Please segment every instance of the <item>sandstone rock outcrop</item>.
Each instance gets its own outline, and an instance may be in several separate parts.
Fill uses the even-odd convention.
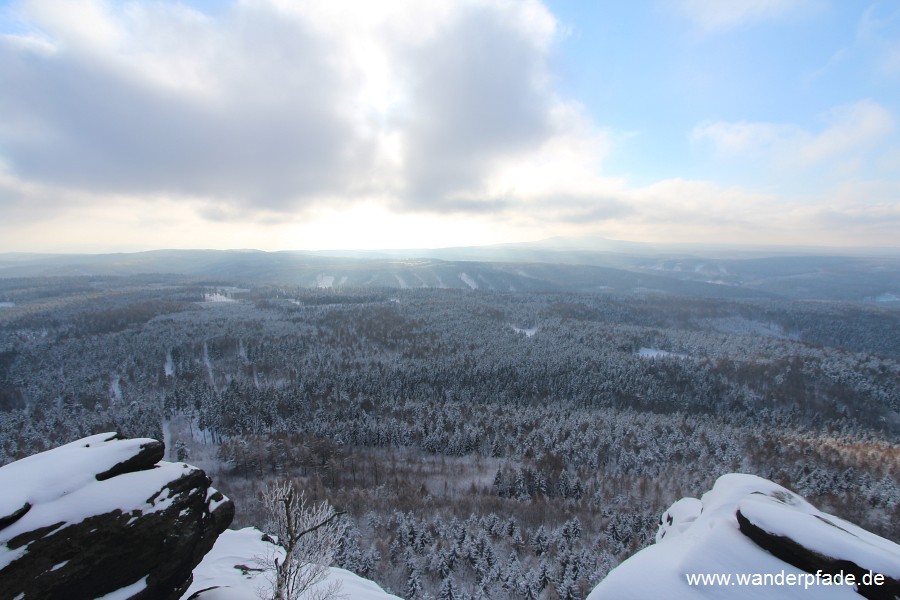
[[[26,600],[92,600],[115,592],[116,599],[178,599],[191,583],[192,571],[233,519],[234,504],[213,488],[205,472],[184,463],[163,462],[163,444],[153,439],[124,439],[114,432],[89,437],[21,460],[0,468],[0,597]]]
[[[677,501],[662,516],[655,544],[643,549],[611,571],[589,595],[587,600],[649,600],[659,598],[671,600],[708,600],[718,598],[733,600],[753,600],[764,597],[770,600],[863,600],[900,600],[900,546],[837,517],[820,511],[800,496],[768,480],[753,475],[729,474],[719,478],[711,490],[698,499],[688,498]],[[853,575],[853,585],[847,582],[847,575]]]
[[[767,492],[755,492],[743,499],[738,506],[736,517],[740,531],[760,547],[782,560],[806,572],[834,575],[852,574],[857,584],[857,593],[871,600],[894,600],[900,597],[900,548],[875,535],[852,524],[817,510],[800,497],[785,491],[776,490]],[[875,574],[880,575],[877,582],[865,582],[869,573],[869,579],[874,579]]]

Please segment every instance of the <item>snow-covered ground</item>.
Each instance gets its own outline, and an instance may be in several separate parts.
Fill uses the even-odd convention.
[[[660,598],[671,600],[758,599],[779,600],[808,599],[861,600],[860,596],[848,585],[827,585],[827,581],[778,558],[742,533],[737,516],[738,512],[774,539],[791,539],[821,559],[829,558],[842,565],[854,564],[891,577],[900,577],[900,546],[838,518],[819,511],[799,496],[772,482],[753,475],[729,474],[719,478],[712,489],[698,500],[692,498],[679,500],[662,516],[656,544],[643,549],[614,569],[588,596],[588,600],[642,600]],[[769,576],[771,583],[754,585],[751,579],[741,586],[738,578],[747,575]],[[728,582],[707,580],[688,580],[699,575],[728,576]],[[788,578],[800,583],[786,584]]]
[[[874,298],[875,302],[885,303],[890,302],[900,302],[900,298],[897,294],[891,293],[882,293]]]
[[[414,272],[410,273],[419,281],[419,287],[423,288],[427,288],[431,287],[428,284],[421,276]]]
[[[209,380],[210,386],[215,388],[215,379],[209,355],[207,342],[204,341],[203,348],[203,362],[206,368]]]
[[[472,289],[478,289],[478,285],[476,281],[470,276],[467,273],[463,272],[458,275],[459,279]]]
[[[641,358],[650,359],[666,357],[687,358],[687,355],[669,352],[661,349],[641,347],[634,355]]]
[[[316,275],[316,288],[326,289],[334,287],[335,276],[333,275],[321,274]]]
[[[218,588],[201,594],[200,600],[257,600],[266,596],[260,593],[271,589],[271,559],[284,556],[281,549],[263,539],[263,534],[257,529],[248,527],[240,530],[226,530],[217,540],[214,546],[193,572],[193,582],[181,599],[186,600],[194,593],[213,587]],[[308,597],[313,598],[316,590],[336,582],[340,584],[340,597],[356,600],[398,600],[398,597],[386,593],[375,583],[342,569],[330,568],[328,578],[310,591]]]
[[[111,395],[115,402],[121,404],[123,401],[123,397],[120,383],[121,377],[117,374],[113,374],[111,378],[110,391]]]
[[[399,274],[395,273],[393,274],[399,285],[401,289],[409,289],[409,285]]]
[[[777,323],[748,319],[738,316],[732,316],[728,317],[709,318],[699,320],[699,324],[703,326],[709,327],[717,331],[730,334],[793,339],[799,339],[799,335],[787,333],[782,326]]]
[[[218,286],[214,288],[206,288],[210,291],[203,295],[209,297],[209,301],[230,302],[234,302],[238,301],[234,297],[235,294],[248,292],[250,288],[246,288],[234,286]]]
[[[208,293],[204,294],[204,302],[233,302],[233,300],[229,298],[222,294],[215,292],[217,293]]]
[[[539,327],[536,326],[528,328],[521,328],[511,324],[511,328],[517,333],[522,333],[526,335],[526,337],[531,337],[539,331]]]
[[[13,302],[4,301],[0,302],[0,308],[10,308],[15,306],[14,302]]]
[[[166,356],[164,364],[164,372],[167,377],[173,377],[175,373],[175,367],[172,355],[170,350],[166,352]]]

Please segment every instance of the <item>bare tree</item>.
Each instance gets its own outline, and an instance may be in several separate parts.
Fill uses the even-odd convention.
[[[274,567],[271,595],[272,600],[298,600],[303,595],[310,600],[326,600],[338,597],[341,585],[339,581],[325,582],[336,551],[347,525],[339,518],[345,513],[337,512],[326,500],[318,505],[307,505],[303,491],[298,491],[292,482],[275,482],[266,486],[262,493],[262,500],[269,518],[267,529],[276,538],[276,542],[284,551],[283,558],[279,554],[269,557],[266,562]]]

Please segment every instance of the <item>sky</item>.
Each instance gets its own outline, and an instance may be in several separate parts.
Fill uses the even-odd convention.
[[[560,236],[672,243],[857,246],[900,246],[900,4],[893,1],[821,0],[458,0],[270,0],[204,1],[0,0],[0,252],[104,252],[175,248],[290,250],[444,247],[531,241]]]

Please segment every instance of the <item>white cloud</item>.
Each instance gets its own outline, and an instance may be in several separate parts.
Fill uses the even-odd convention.
[[[559,25],[539,0],[387,0],[375,3],[346,0],[242,0],[211,16],[177,3],[29,0],[14,6],[25,27],[0,39],[0,204],[2,249],[75,249],[89,242],[127,249],[177,246],[289,248],[490,243],[601,229],[610,237],[656,240],[750,241],[784,233],[785,239],[800,221],[772,194],[674,178],[641,188],[604,174],[601,167],[617,136],[594,123],[580,104],[558,94],[551,69]],[[812,166],[856,159],[894,127],[894,115],[876,102],[865,101],[828,113],[817,131],[778,123],[717,122],[698,125],[692,137],[726,156],[752,156],[786,165]],[[788,14],[804,3],[684,3],[709,28],[727,28]]]
[[[759,122],[709,122],[696,126],[691,135],[692,141],[711,144],[714,150],[724,157],[750,157],[770,161],[776,166],[783,169],[807,168],[838,160],[853,160],[892,133],[895,128],[895,118],[892,112],[885,107],[871,100],[864,100],[853,104],[834,108],[822,116],[825,125],[818,131],[806,130],[796,125]]]
[[[816,0],[679,0],[677,4],[678,9],[701,29],[708,32],[723,31],[767,21],[782,19],[786,16],[807,10],[816,6]]]
[[[128,2],[32,0],[21,3],[19,10],[34,34],[0,39],[0,105],[7,125],[0,124],[0,156],[20,179],[97,194],[124,194],[150,198],[160,194],[206,199],[205,214],[245,216],[262,209],[291,213],[324,204],[350,204],[376,197],[413,210],[477,212],[496,209],[502,201],[490,196],[489,183],[504,165],[580,135],[554,116],[562,109],[573,111],[553,90],[548,63],[557,28],[555,19],[538,0],[399,1],[384,2],[249,0],[232,5],[220,16],[208,16],[181,5]]]
[[[865,51],[872,53],[872,61],[880,76],[896,77],[900,72],[900,42],[897,37],[900,32],[900,10],[893,3],[871,4],[864,12],[857,24],[856,33],[856,42]]]

